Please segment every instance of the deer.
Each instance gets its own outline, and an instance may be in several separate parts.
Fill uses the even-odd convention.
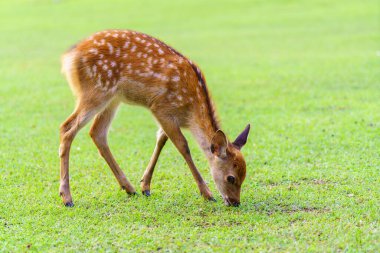
[[[73,113],[60,125],[60,143],[59,147],[60,167],[60,182],[59,193],[65,206],[70,207],[74,206],[70,190],[69,175],[69,156],[71,145],[78,131],[94,118],[94,120],[89,133],[99,152],[112,171],[122,189],[131,195],[135,195],[136,191],[119,166],[109,148],[107,138],[109,127],[121,102],[148,108],[158,124],[158,128],[154,150],[140,182],[142,194],[148,197],[151,195],[151,182],[155,166],[162,150],[169,138],[186,162],[195,180],[201,195],[207,200],[216,201],[193,161],[187,141],[182,132],[183,128],[190,130],[208,160],[212,177],[223,199],[225,205],[239,207],[241,187],[246,175],[246,164],[241,149],[246,143],[250,128],[250,123],[231,143],[221,129],[214,105],[203,74],[197,65],[177,51],[160,40],[146,34],[131,30],[104,30],[94,34],[76,44],[62,55],[62,71],[76,99],[76,105]]]

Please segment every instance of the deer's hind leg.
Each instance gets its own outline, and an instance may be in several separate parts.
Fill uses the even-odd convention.
[[[59,192],[65,205],[70,207],[73,206],[72,198],[70,190],[69,179],[69,157],[71,145],[75,137],[79,130],[83,127],[100,111],[104,109],[110,99],[104,98],[91,101],[87,99],[83,99],[79,98],[76,108],[73,112],[60,127],[60,146],[59,150],[60,162],[60,188]],[[100,95],[99,98],[103,98]]]
[[[105,160],[109,166],[116,178],[121,187],[126,190],[128,194],[135,194],[135,189],[130,183],[121,169],[114,158],[108,145],[107,136],[109,127],[111,123],[117,109],[119,105],[119,101],[113,101],[108,105],[106,109],[98,114],[95,119],[90,131],[90,135],[98,149],[100,154]]]
[[[141,186],[142,194],[146,196],[150,196],[150,185],[155,166],[156,164],[162,149],[167,141],[168,137],[161,127],[157,133],[157,138],[155,147],[149,163],[140,182],[141,182]]]

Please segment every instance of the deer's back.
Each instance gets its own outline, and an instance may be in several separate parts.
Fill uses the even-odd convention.
[[[80,96],[102,93],[121,96],[125,102],[138,104],[156,110],[164,110],[182,113],[194,105],[201,98],[201,90],[198,84],[198,80],[189,60],[176,51],[159,40],[145,34],[127,30],[106,30],[95,34],[81,42],[63,56],[63,69],[67,76],[72,79],[71,84]]]

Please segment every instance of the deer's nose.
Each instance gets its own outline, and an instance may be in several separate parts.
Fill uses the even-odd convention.
[[[230,198],[227,197],[225,200],[226,200],[225,202],[227,206],[231,206],[231,205],[235,207],[236,207],[240,206],[240,201]]]

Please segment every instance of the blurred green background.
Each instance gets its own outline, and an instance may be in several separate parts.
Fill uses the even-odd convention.
[[[162,1],[92,1],[88,0],[48,1],[3,1],[0,7],[0,252],[36,251],[60,252],[64,251],[211,252],[271,251],[276,252],[320,251],[375,252],[380,250],[379,236],[380,168],[380,64],[379,1],[305,1],[260,1],[248,0],[226,1]],[[58,195],[59,180],[58,127],[74,109],[74,98],[60,71],[60,56],[67,48],[94,32],[107,28],[134,29],[158,37],[199,64],[205,74],[225,131],[232,140],[249,121],[252,127],[249,143],[243,150],[248,164],[248,174],[242,190],[242,207],[226,208],[218,195],[218,203],[207,203],[200,198],[190,172],[185,163],[171,143],[165,147],[152,181],[152,198],[129,197],[119,189],[116,181],[87,134],[89,126],[82,130],[73,143],[71,158],[71,184],[75,208],[64,208]],[[149,112],[139,107],[122,106],[110,130],[110,145],[117,160],[136,189],[154,147],[156,126]],[[195,161],[216,196],[217,192],[211,178],[205,158],[197,148],[191,136],[187,134]]]

